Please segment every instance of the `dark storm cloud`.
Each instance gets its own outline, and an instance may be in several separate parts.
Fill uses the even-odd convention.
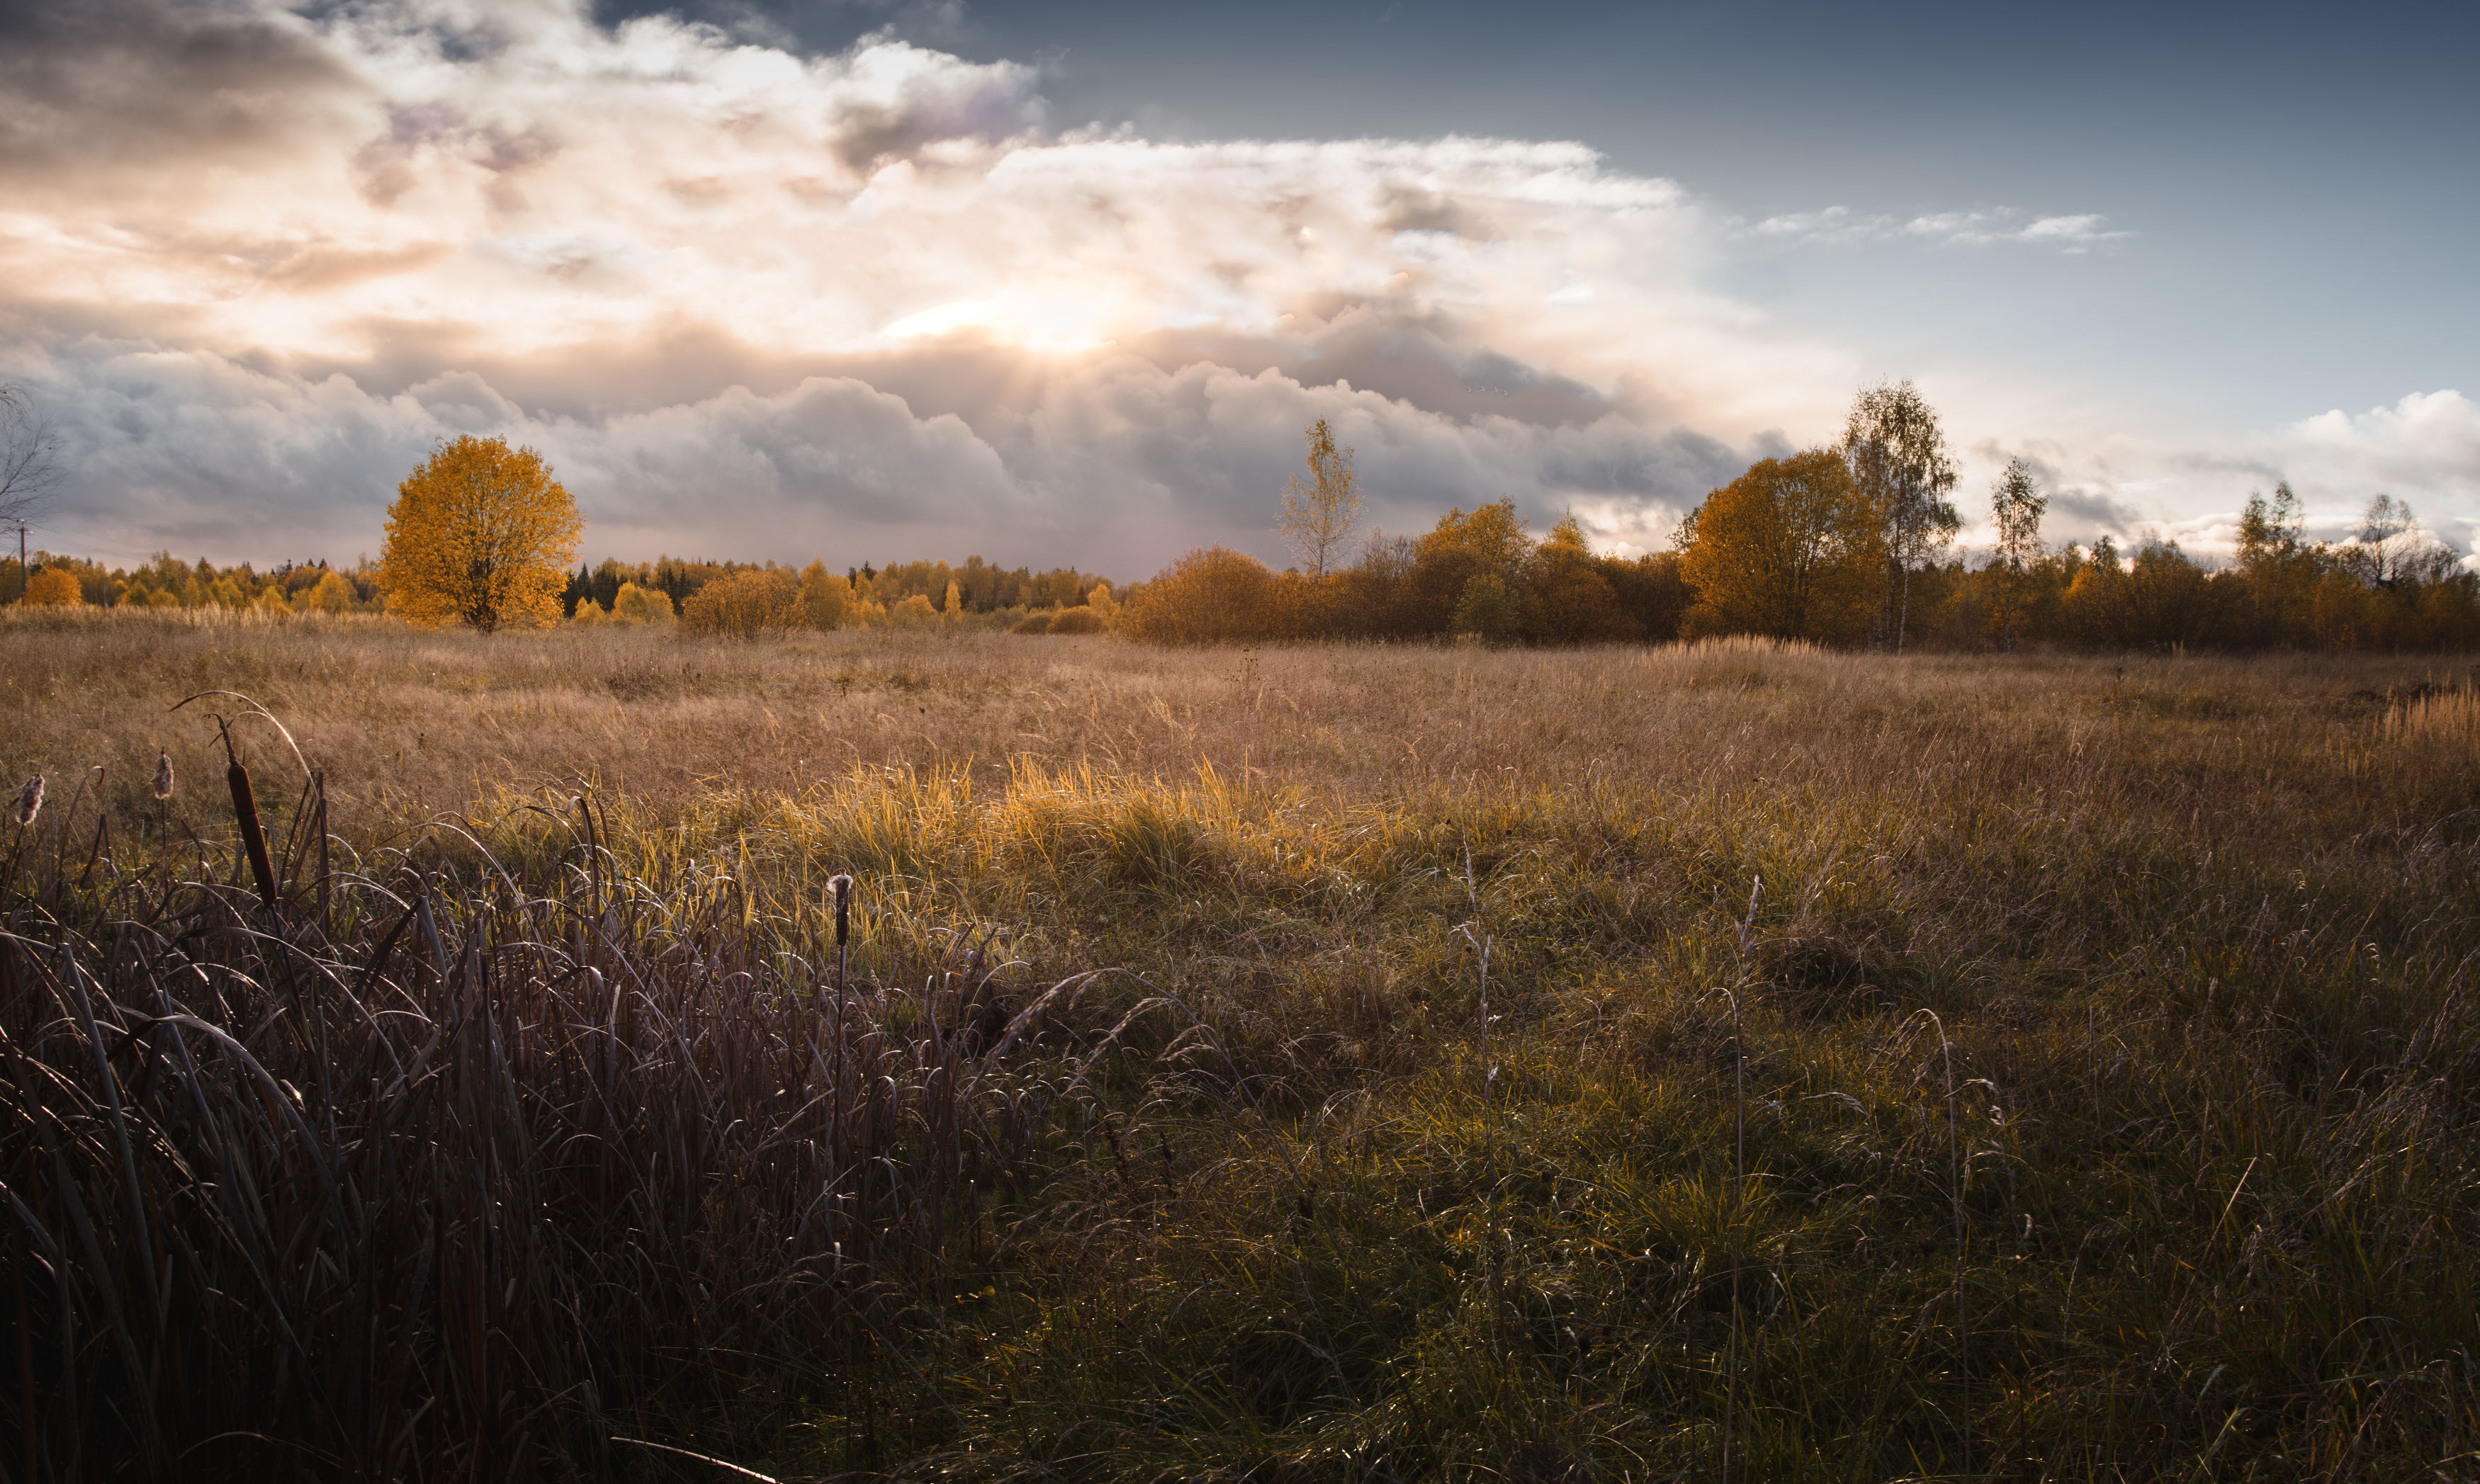
[[[297,27],[265,14],[142,0],[53,0],[0,11],[0,179],[23,207],[32,192],[85,191],[125,183],[132,176],[159,178],[167,166],[196,160],[238,170],[290,157],[303,132],[337,122],[337,106],[358,90],[349,70]]]

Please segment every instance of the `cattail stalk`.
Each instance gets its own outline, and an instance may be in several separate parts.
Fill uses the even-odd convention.
[[[828,885],[833,895],[836,916],[836,943],[838,950],[838,971],[839,1023],[840,1027],[843,1009],[845,981],[848,964],[849,907],[853,882],[848,874],[840,873],[830,879]]]
[[[318,850],[318,909],[321,932],[327,932],[329,923],[330,881],[327,802],[324,791],[323,774],[323,770],[313,774],[313,786],[316,796],[316,824]]]
[[[1725,1405],[1718,1473],[1725,1481],[1729,1479],[1740,1365],[1742,1312],[1740,1293],[1741,1248],[1744,1217],[1745,1123],[1745,1065],[1743,1014],[1737,987],[1725,991],[1732,1014],[1735,1068],[1733,1209],[1728,1256],[1732,1299]],[[1752,938],[1753,918],[1762,893],[1762,875],[1754,876],[1746,915],[1736,925],[1741,975],[1744,980]]]
[[[43,795],[43,777],[39,774],[31,778],[16,795],[12,814],[18,828],[5,876],[0,876],[0,882],[13,886],[19,862],[23,855],[30,829],[40,808]]]
[[[159,752],[159,758],[153,780],[153,795],[160,805],[159,840],[169,842],[169,809],[175,784],[174,769],[168,751]]]
[[[1969,1397],[1971,1381],[1968,1313],[1965,1183],[1970,1169],[1960,1145],[1959,1123],[1950,1041],[1936,1011],[1924,1009],[1940,1035],[1950,1136],[1950,1185],[1956,1249],[1954,1280],[1957,1320],[1963,1467],[1967,1477],[1973,1474],[1973,1430]]]
[[[264,832],[256,807],[249,776],[234,751],[227,728],[222,734],[228,756],[227,780],[245,848],[260,897],[271,912],[277,908],[276,881]]]
[[[837,1141],[845,1139],[845,1067],[848,1011],[846,990],[846,976],[848,963],[849,906],[853,883],[848,874],[839,872],[827,883],[835,905],[838,958],[836,989],[835,1061],[832,1074],[833,1107]],[[840,1166],[832,1172],[829,1188],[836,1201],[840,1199],[843,1172]]]

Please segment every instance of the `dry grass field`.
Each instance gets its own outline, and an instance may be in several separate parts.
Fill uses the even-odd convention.
[[[0,1024],[14,1345],[0,1360],[8,1476],[719,1477],[713,1458],[768,1475],[1113,1479],[2463,1478],[2479,1471],[2480,1016],[2467,988],[2480,947],[2480,701],[2460,659],[1882,656],[1734,644],[1569,652],[1378,647],[1157,651],[1100,637],[825,635],[789,645],[707,645],[618,627],[486,639],[360,621],[200,622],[174,612],[0,624],[0,768],[48,779],[41,814],[9,833]],[[299,809],[305,769],[262,720],[235,721],[280,877],[270,908],[239,856],[231,798],[204,690],[242,691],[280,718],[324,783],[327,870]],[[827,878],[857,883],[840,949]]]

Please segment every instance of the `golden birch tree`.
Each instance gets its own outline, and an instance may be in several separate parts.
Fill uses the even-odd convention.
[[[1360,512],[1362,502],[1357,491],[1353,448],[1337,449],[1330,423],[1321,418],[1306,430],[1308,482],[1294,474],[1285,488],[1280,530],[1312,578],[1327,576]]]
[[[575,560],[583,523],[574,501],[533,448],[509,447],[504,439],[465,436],[440,443],[428,460],[402,482],[388,514],[380,577],[391,610],[425,627],[459,621],[488,634],[506,627],[541,627],[558,620],[567,564]]]

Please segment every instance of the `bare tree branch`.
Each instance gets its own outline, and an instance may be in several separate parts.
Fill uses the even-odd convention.
[[[36,416],[23,385],[0,381],[0,525],[34,525],[65,475],[59,462],[60,440],[47,422]]]

